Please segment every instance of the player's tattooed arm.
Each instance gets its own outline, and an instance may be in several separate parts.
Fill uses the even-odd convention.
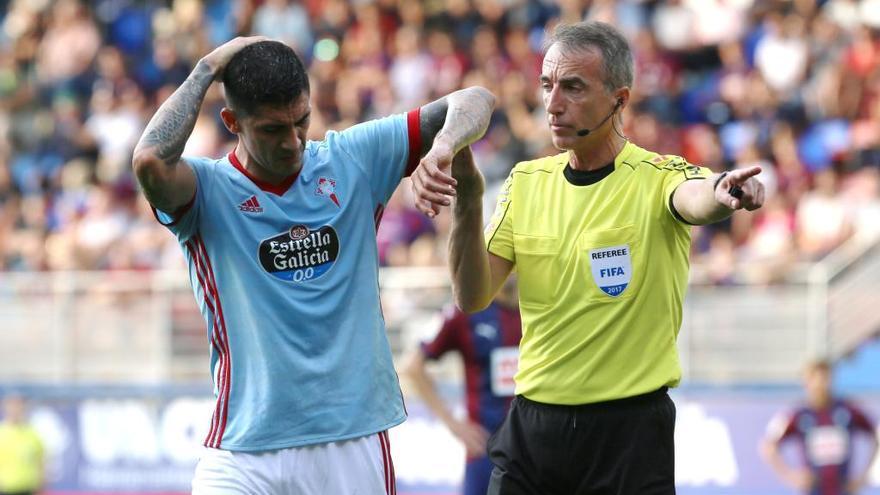
[[[134,151],[133,158],[133,168],[147,198],[153,206],[167,212],[171,212],[188,203],[194,197],[196,186],[195,174],[188,166],[178,166],[186,143],[194,128],[206,93],[212,82],[218,77],[235,54],[248,45],[268,38],[262,37],[235,38],[220,46],[201,59],[181,86],[163,103],[149,122]]]
[[[483,87],[470,87],[453,93],[422,107],[420,113],[420,130],[422,141],[422,158],[419,165],[411,175],[416,207],[430,217],[437,215],[441,207],[451,205],[451,200],[456,194],[457,179],[453,175],[455,171],[451,170],[453,158],[457,153],[484,135],[488,126],[495,103],[495,96]]]
[[[166,165],[175,165],[181,157],[186,143],[194,128],[205,95],[209,87],[215,78],[215,74],[205,61],[200,61],[186,80],[160,107],[147,126],[135,149],[135,157],[143,152],[148,152]]]
[[[435,143],[442,142],[452,149],[453,155],[466,146],[481,138],[488,127],[490,118],[495,105],[495,96],[485,88],[474,86],[451,93],[422,107],[420,111],[420,128],[422,140],[422,148],[421,152],[423,156],[430,150]]]

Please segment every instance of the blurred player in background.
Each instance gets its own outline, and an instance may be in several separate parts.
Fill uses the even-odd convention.
[[[282,43],[254,37],[233,39],[202,58],[184,83],[163,103],[146,128],[134,152],[133,168],[158,219],[176,235],[189,263],[191,283],[208,327],[216,407],[193,482],[194,494],[233,493],[301,494],[396,493],[387,430],[403,421],[406,414],[380,311],[375,233],[383,207],[402,178],[418,166],[446,160],[486,132],[495,97],[482,88],[462,89],[419,109],[328,133],[323,142],[306,142],[311,110],[308,75],[293,50]],[[222,81],[227,105],[220,114],[228,130],[239,138],[236,148],[223,158],[181,157],[207,91],[214,80]],[[452,181],[447,176],[435,181],[428,173],[420,183],[431,189],[446,190]]]
[[[506,421],[489,441],[489,455],[495,465],[490,482],[489,494],[610,493],[629,495],[674,495],[674,438],[675,408],[666,390],[679,384],[681,373],[676,346],[688,276],[691,225],[722,221],[738,209],[754,210],[763,204],[764,188],[753,176],[761,172],[760,166],[715,175],[676,156],[662,156],[634,145],[620,132],[622,111],[629,101],[634,69],[631,48],[617,29],[600,21],[558,26],[547,42],[540,79],[553,145],[565,153],[515,165],[499,197],[496,210],[483,235],[482,214],[483,180],[468,152],[461,153],[449,169],[458,181],[449,249],[455,299],[460,308],[471,313],[487,306],[515,266],[518,275],[523,329],[515,397]]]
[[[864,412],[849,402],[833,396],[831,385],[831,366],[828,361],[820,360],[809,364],[804,371],[803,384],[806,395],[806,403],[793,411],[776,417],[768,426],[767,435],[761,448],[765,459],[774,471],[785,483],[807,495],[849,495],[857,493],[866,485],[870,467],[876,459],[878,443],[874,425]],[[870,460],[861,472],[851,473],[851,461],[854,438],[860,433],[870,439]],[[796,440],[804,458],[804,467],[795,468],[787,464],[780,453],[780,445],[787,440]]]
[[[518,358],[518,347],[521,337],[521,326],[515,277],[510,277],[488,308],[480,312],[469,315],[453,307],[448,308],[440,330],[432,340],[423,344],[406,358],[404,372],[429,408],[466,447],[466,462],[463,495],[485,495],[493,465],[487,456],[486,445],[490,434],[497,430],[507,413],[514,391],[514,380]],[[435,383],[426,369],[426,362],[437,360],[448,352],[457,352],[461,355],[464,368],[467,415],[466,420],[455,417],[436,391]]]
[[[30,495],[39,492],[44,482],[44,447],[41,439],[36,431],[28,422],[26,402],[22,396],[12,394],[5,397],[3,401],[3,417],[0,423],[0,495]]]

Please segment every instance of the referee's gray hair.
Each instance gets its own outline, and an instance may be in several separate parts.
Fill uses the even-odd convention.
[[[584,21],[579,23],[569,24],[558,24],[544,42],[543,49],[545,54],[553,44],[559,44],[564,50],[595,48],[599,50],[602,56],[604,75],[603,82],[606,90],[610,92],[622,87],[632,88],[634,77],[634,65],[632,52],[628,42],[621,32],[611,25],[603,22],[595,21]]]

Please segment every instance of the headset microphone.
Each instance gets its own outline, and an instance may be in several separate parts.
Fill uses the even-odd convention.
[[[592,129],[585,128],[577,131],[576,134],[580,137],[584,137],[588,135],[595,130],[601,127],[607,120],[613,116],[613,115],[622,104],[622,99],[618,98],[617,102],[611,112],[597,125]]]

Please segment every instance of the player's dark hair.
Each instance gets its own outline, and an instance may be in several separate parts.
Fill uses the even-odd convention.
[[[565,50],[579,50],[593,48],[598,49],[602,56],[603,76],[603,83],[609,92],[625,87],[632,88],[634,79],[634,65],[632,51],[625,37],[616,28],[609,24],[597,21],[586,21],[572,24],[559,24],[547,38],[544,43],[544,53],[554,44],[558,44]]]
[[[262,105],[288,105],[302,94],[310,92],[308,76],[302,63],[294,51],[285,44],[275,41],[261,41],[247,46],[233,56],[224,70],[222,80],[228,105],[235,111],[250,114]]]

